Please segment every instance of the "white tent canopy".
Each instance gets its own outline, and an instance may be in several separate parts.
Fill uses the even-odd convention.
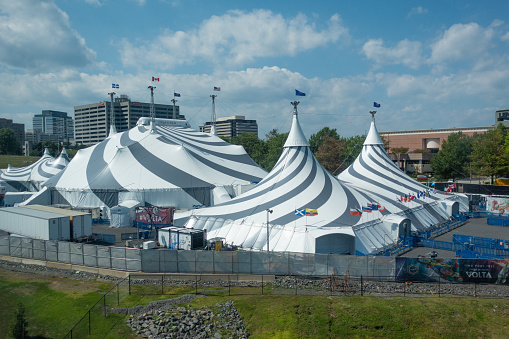
[[[242,191],[242,187],[261,180],[267,174],[247,154],[243,147],[229,144],[217,137],[196,131],[181,125],[183,120],[155,119],[155,133],[151,133],[151,127],[146,124],[147,119],[141,118],[139,124],[130,130],[112,135],[98,144],[79,151],[64,172],[45,183],[51,193],[51,204],[67,204],[80,207],[113,207],[127,200],[136,200],[145,205],[152,205],[187,209],[199,206],[208,206],[214,204],[214,199],[226,200],[224,191],[214,193],[214,188],[223,187],[229,195],[233,196]]]
[[[447,194],[435,190],[421,184],[404,173],[394,164],[384,149],[382,141],[378,133],[373,116],[370,129],[363,146],[361,153],[352,165],[338,175],[338,179],[345,184],[370,193],[376,196],[376,201],[385,201],[387,208],[393,216],[398,215],[400,219],[408,220],[397,224],[411,226],[410,232],[423,231],[433,225],[446,221],[456,211],[468,211],[468,198],[460,194]],[[366,254],[397,242],[399,234],[388,230],[387,226],[389,223],[383,218],[378,221],[354,227],[357,240],[356,249]]]
[[[4,186],[8,192],[35,192],[39,191],[47,180],[59,173],[66,167],[69,162],[65,147],[57,158],[52,157],[47,148],[46,148],[41,158],[34,163],[28,166],[20,168],[14,168],[9,165],[8,169],[5,170],[0,173],[0,182]]]
[[[226,242],[252,250],[267,250],[267,221],[269,221],[269,247],[271,251],[284,251],[314,253],[354,253],[355,240],[352,226],[364,222],[368,218],[358,215],[355,211],[374,199],[370,194],[342,184],[321,166],[312,153],[299,125],[296,108],[293,117],[292,127],[280,158],[270,173],[253,189],[229,201],[213,207],[177,214],[175,223],[191,228],[206,229],[209,238],[218,237],[225,238]]]

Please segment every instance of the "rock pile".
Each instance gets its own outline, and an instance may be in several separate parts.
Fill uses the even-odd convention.
[[[147,338],[248,338],[249,336],[241,318],[239,313],[234,306],[232,300],[217,304],[211,308],[202,307],[197,309],[191,306],[167,307],[171,305],[184,302],[184,298],[192,299],[193,295],[186,295],[181,297],[160,302],[168,302],[160,305],[157,309],[152,309],[139,315],[131,315],[126,322],[135,333]],[[149,309],[155,305],[148,304]],[[135,309],[131,308],[129,314]]]

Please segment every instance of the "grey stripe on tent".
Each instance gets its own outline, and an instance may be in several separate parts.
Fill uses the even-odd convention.
[[[316,176],[316,164],[313,162],[312,168],[306,179],[302,183],[283,195],[276,198],[270,201],[267,201],[260,205],[250,207],[240,211],[232,213],[217,214],[213,214],[214,217],[219,218],[223,217],[234,220],[240,219],[252,215],[270,208],[274,208],[279,205],[283,204],[295,197],[298,193],[302,191],[311,184]],[[218,205],[218,207],[221,207],[238,204],[247,200],[255,199],[260,197],[274,189],[275,189],[276,185],[279,186],[292,180],[295,174],[286,176],[281,182],[272,183],[266,183],[269,187],[259,192],[254,196],[245,197],[245,199],[234,199],[228,202]],[[296,170],[291,173],[299,173],[308,160],[306,155]],[[287,215],[295,214],[293,208]],[[205,214],[200,214],[200,216],[208,216]],[[307,156],[307,147],[305,153]],[[274,221],[272,222],[275,224],[278,222]],[[279,218],[275,220],[281,220]]]
[[[100,177],[102,182],[107,182],[109,187],[112,189],[121,189],[123,188],[117,181],[112,174],[109,168],[107,163],[104,161],[103,156],[107,141],[104,141],[96,145],[90,156],[90,159],[98,159],[95,161],[90,161],[87,163],[86,174],[86,178],[90,188],[94,191],[94,189],[100,189],[102,185],[97,186],[93,185],[95,180]]]
[[[237,198],[231,200],[224,203],[220,204],[220,206],[227,206],[232,205],[262,196],[271,191],[274,187],[275,183],[271,182],[271,179],[275,178],[283,170],[294,162],[298,156],[301,148],[299,147],[295,153],[291,157],[287,165],[279,170],[267,180],[265,179],[257,185],[255,189],[260,190],[255,193],[250,195],[242,196],[242,195]],[[304,167],[306,163],[307,155],[307,150],[305,150],[304,159],[290,174],[285,176],[281,181],[283,184],[293,179],[293,177],[299,173]],[[232,219],[231,216],[227,218]]]
[[[146,150],[143,146],[138,143],[135,143],[127,147],[135,159],[150,172],[169,183],[181,188],[198,187],[213,187],[213,185],[198,178],[186,172],[181,170],[162,160],[150,152]],[[145,164],[150,164],[150,167],[145,167]]]
[[[37,169],[38,174],[42,176],[42,177],[49,178],[53,176],[54,174],[49,173],[45,171],[41,168],[41,167],[40,165]]]

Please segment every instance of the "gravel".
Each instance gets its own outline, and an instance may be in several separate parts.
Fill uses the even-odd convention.
[[[147,338],[249,338],[249,335],[244,325],[239,313],[234,306],[233,301],[229,300],[210,308],[207,307],[195,308],[189,305],[185,306],[175,306],[175,305],[190,301],[196,297],[192,295],[186,295],[176,298],[154,302],[147,305],[151,310],[145,308],[129,309],[129,313],[136,311],[137,316],[132,314],[126,323],[135,333]],[[126,309],[116,309],[122,312]]]

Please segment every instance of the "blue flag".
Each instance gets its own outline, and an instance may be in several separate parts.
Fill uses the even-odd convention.
[[[306,209],[295,209],[295,215],[300,216],[304,216],[306,213]]]
[[[119,88],[119,84],[112,84],[112,88]]]
[[[180,93],[178,93],[174,92],[174,97],[180,97],[181,96]]]
[[[430,186],[435,186],[435,181],[433,181]]]
[[[296,89],[295,92],[296,92],[296,96],[305,96],[307,95],[303,92],[301,92]]]
[[[375,102],[374,103],[374,107],[380,107],[381,105],[379,103]]]

